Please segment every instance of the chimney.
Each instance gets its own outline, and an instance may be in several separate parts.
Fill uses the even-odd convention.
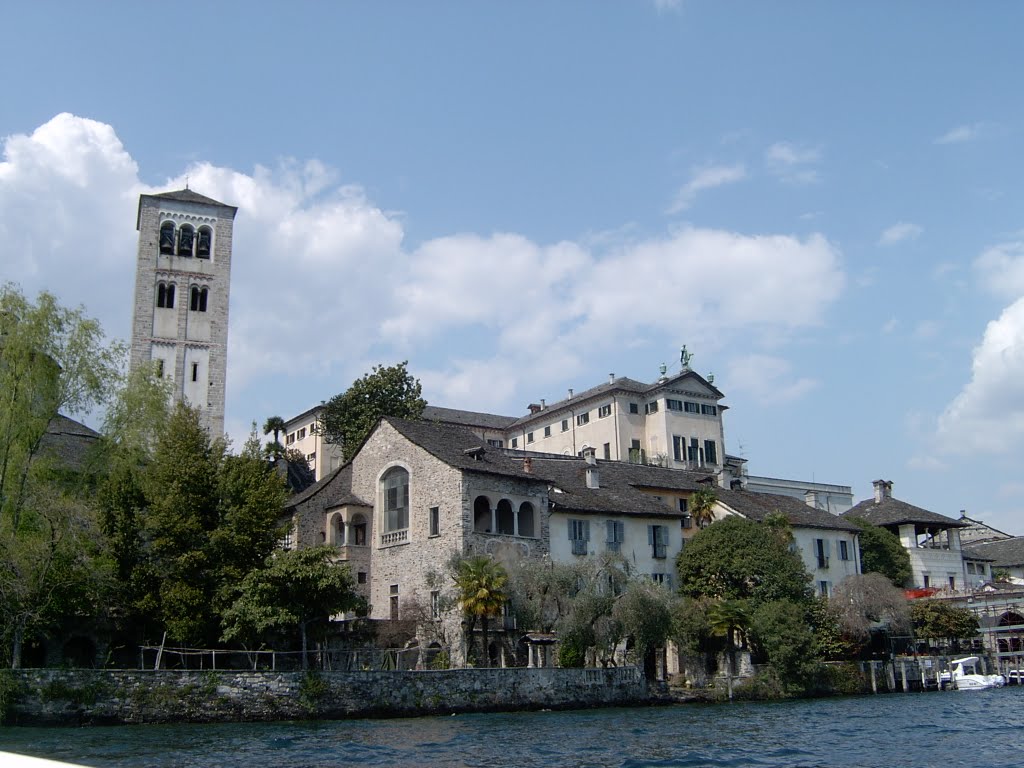
[[[588,465],[596,466],[596,453],[595,449],[589,447],[584,449],[583,454],[584,458]]]
[[[545,409],[546,407],[546,402],[544,398],[543,397],[540,401],[541,410]]]
[[[523,462],[523,469],[524,473],[531,474],[533,473],[532,457],[524,457]]]
[[[613,384],[615,380],[615,374],[613,373],[609,373],[609,384]]]
[[[813,490],[807,490],[804,494],[804,499],[806,504],[811,507],[816,509],[819,508],[818,505],[817,492]]]
[[[599,472],[596,463],[596,455],[593,448],[588,448],[584,450],[584,456],[586,463],[586,487],[589,489],[597,489],[600,487],[599,482]]]
[[[528,404],[528,409],[531,415],[538,413],[542,409],[541,405],[534,403]]]
[[[892,497],[892,482],[880,479],[873,482],[875,503],[880,503],[884,500]]]
[[[572,398],[574,394],[574,390],[571,388],[569,388],[568,391],[568,397],[571,398]]]

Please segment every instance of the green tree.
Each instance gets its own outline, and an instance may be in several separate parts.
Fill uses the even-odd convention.
[[[284,447],[279,441],[279,435],[285,428],[285,423],[282,417],[276,415],[268,417],[263,426],[263,434],[268,435],[272,433],[273,439],[271,443],[267,445],[265,451],[267,455],[275,458],[284,454]]]
[[[809,578],[799,554],[789,546],[789,529],[777,529],[739,516],[730,516],[701,531],[692,538],[676,559],[680,593],[690,597],[717,600],[748,600],[752,611],[762,604],[783,599],[803,603],[810,599]]]
[[[859,546],[861,554],[861,573],[879,572],[886,577],[897,587],[905,587],[910,581],[912,575],[909,554],[902,545],[897,535],[882,527],[873,525],[861,518],[852,517],[848,520],[861,529],[859,537]]]
[[[642,665],[648,679],[653,679],[655,674],[655,650],[664,646],[673,631],[673,595],[669,590],[642,576],[630,581],[620,596],[615,600],[611,613],[611,618],[619,638],[628,639],[636,662]],[[608,650],[615,651],[614,646]]]
[[[978,619],[969,609],[956,606],[941,600],[916,600],[911,603],[910,613],[917,638],[947,639],[956,650],[959,646],[959,641],[975,637],[979,631]]]
[[[787,694],[797,695],[807,692],[822,670],[820,658],[813,652],[817,646],[808,611],[811,604],[807,602],[798,603],[788,599],[781,599],[759,605],[752,614],[750,631],[754,642],[770,664],[779,687]]]
[[[490,664],[488,639],[489,619],[501,611],[507,599],[505,588],[508,577],[505,567],[490,557],[480,555],[457,560],[453,576],[459,596],[459,603],[463,611],[470,621],[468,632],[470,639],[477,619],[481,620],[483,649],[480,657],[486,667]]]
[[[689,510],[694,522],[700,530],[714,522],[714,508],[717,501],[717,498],[712,488],[707,487],[702,487],[693,493],[689,500]]]
[[[328,441],[341,446],[345,462],[350,460],[382,417],[389,416],[418,420],[427,404],[423,397],[421,383],[407,371],[407,360],[392,366],[374,366],[372,372],[355,381],[346,391],[330,399],[324,406],[320,427]]]
[[[307,656],[310,630],[316,626],[326,627],[331,616],[361,608],[364,601],[357,595],[348,565],[332,563],[333,547],[322,546],[273,553],[265,562],[265,567],[252,571],[244,577],[238,586],[234,600],[224,612],[222,623],[224,641],[252,644],[272,631],[298,629],[301,639],[303,669],[309,669]]]
[[[729,667],[727,677],[728,699],[733,700],[733,679],[736,674],[735,652],[737,646],[735,638],[739,637],[741,644],[743,636],[750,624],[750,618],[747,606],[744,600],[719,600],[711,605],[707,614],[710,630],[713,635],[723,637],[726,643],[726,649]]]

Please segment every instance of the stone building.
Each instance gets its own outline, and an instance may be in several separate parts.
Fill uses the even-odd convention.
[[[187,189],[140,197],[137,216],[138,241],[130,365],[133,370],[145,365],[154,365],[159,375],[171,381],[173,401],[185,402],[199,410],[201,422],[214,437],[223,433],[225,406],[229,302],[233,223],[237,209]]]

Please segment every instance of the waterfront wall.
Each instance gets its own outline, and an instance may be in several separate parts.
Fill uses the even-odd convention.
[[[10,671],[15,687],[5,720],[9,723],[28,725],[63,724],[262,721],[294,719],[334,719],[355,717],[404,716],[547,708],[581,708],[642,703],[650,699],[641,670],[627,667],[608,669],[520,668],[377,672],[293,672],[74,670],[35,669]]]

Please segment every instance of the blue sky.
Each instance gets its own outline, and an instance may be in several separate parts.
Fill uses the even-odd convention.
[[[847,484],[863,499],[877,477],[891,479],[897,497],[950,516],[962,509],[1012,533],[1024,533],[1024,481],[1015,459],[1024,442],[1024,167],[1020,3],[625,2],[415,3],[26,3],[5,5],[5,44],[0,51],[0,278],[83,305],[115,338],[129,335],[137,195],[184,186],[238,206],[231,308],[228,429],[236,440],[271,413],[288,417],[342,390],[374,364],[408,360],[432,404],[519,415],[541,397],[550,402],[618,374],[652,382],[661,363],[677,367],[682,343],[695,353],[693,365],[725,391],[727,451],[747,457],[751,473]]]

